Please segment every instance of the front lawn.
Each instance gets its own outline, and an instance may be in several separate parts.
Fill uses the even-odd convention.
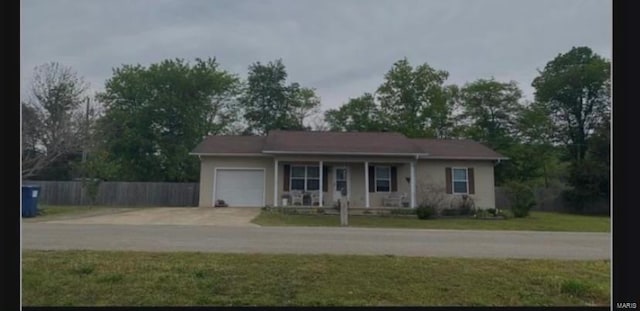
[[[605,232],[610,232],[610,218],[606,216],[588,216],[549,212],[531,212],[529,217],[523,218],[515,218],[503,220],[485,220],[468,218],[462,219],[443,218],[439,219],[420,220],[415,217],[399,216],[382,216],[361,215],[349,217],[349,225],[355,227],[400,228],[425,229],[456,229],[479,230],[520,230],[545,231]],[[283,214],[272,212],[263,211],[251,222],[264,226],[340,226],[340,219],[338,215]]]
[[[328,306],[332,305],[355,306],[390,306],[403,305],[426,306],[574,306],[597,305],[606,306],[610,304],[610,260],[592,261],[436,258],[381,256],[324,255],[211,254],[207,253],[163,253],[99,251],[24,251],[22,259],[22,297],[24,306],[94,306],[117,305],[143,306],[210,305],[233,306]]]

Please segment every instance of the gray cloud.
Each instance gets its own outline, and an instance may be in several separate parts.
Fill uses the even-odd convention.
[[[322,1],[300,0],[222,0],[208,1],[196,0],[174,1],[144,0],[68,0],[64,1],[22,0],[21,63],[21,78],[23,95],[34,66],[50,61],[58,61],[73,68],[90,82],[93,90],[101,90],[113,67],[138,63],[145,65],[169,58],[216,57],[223,68],[245,77],[248,65],[256,61],[266,62],[281,57],[288,69],[289,79],[317,89],[325,109],[333,108],[365,92],[373,92],[395,61],[406,56],[414,66],[425,63],[450,73],[448,83],[463,84],[479,78],[494,77],[503,81],[516,80],[528,98],[532,99],[531,81],[550,59],[574,46],[588,46],[604,57],[611,58],[611,3],[599,0],[455,0],[451,1],[429,0],[334,0]]]

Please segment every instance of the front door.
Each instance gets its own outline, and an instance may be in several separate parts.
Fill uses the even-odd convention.
[[[333,198],[335,202],[342,196],[349,198],[348,171],[347,167],[334,167],[334,177],[335,175],[333,186]]]

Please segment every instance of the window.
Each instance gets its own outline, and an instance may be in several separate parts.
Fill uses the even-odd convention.
[[[386,166],[375,166],[375,188],[376,192],[390,192],[391,180],[391,176],[390,167]]]
[[[319,184],[319,166],[292,166],[290,173],[290,190],[312,191],[320,189]]]
[[[452,168],[452,174],[453,194],[468,194],[468,175],[467,168]]]

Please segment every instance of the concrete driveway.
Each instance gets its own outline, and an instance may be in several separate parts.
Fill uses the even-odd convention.
[[[248,207],[238,208],[232,208],[230,207],[222,208],[180,207],[176,208],[168,207],[160,207],[158,208],[146,208],[135,210],[104,215],[96,215],[84,217],[76,217],[69,219],[61,219],[42,222],[44,223],[61,224],[95,224],[118,225],[186,225],[252,227],[260,227],[249,222],[260,213],[260,208],[252,208]]]

